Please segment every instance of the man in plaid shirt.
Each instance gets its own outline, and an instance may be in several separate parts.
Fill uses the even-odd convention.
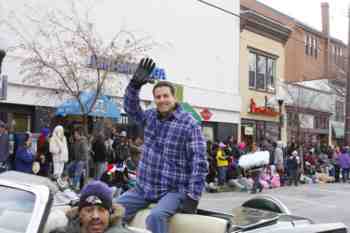
[[[137,177],[136,188],[124,194],[119,198],[118,202],[124,206],[126,211],[124,220],[128,221],[136,214],[138,210],[145,208],[151,203],[157,203],[150,213],[146,220],[146,225],[148,229],[154,233],[168,233],[168,219],[177,212],[194,213],[203,190],[208,169],[206,157],[206,144],[200,127],[197,122],[190,114],[186,112],[176,103],[175,90],[171,83],[165,81],[161,81],[156,84],[153,89],[153,94],[156,105],[156,109],[151,109],[143,112],[140,106],[139,92],[142,86],[151,81],[150,76],[156,64],[150,59],[142,59],[131,81],[126,90],[124,101],[125,110],[134,120],[145,128],[144,135],[144,142],[141,159],[138,166],[138,173]]]

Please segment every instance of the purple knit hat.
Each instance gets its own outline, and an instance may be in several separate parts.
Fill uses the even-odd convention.
[[[87,206],[96,205],[100,205],[109,210],[111,209],[112,205],[112,190],[108,185],[103,182],[99,181],[92,181],[89,183],[82,189],[80,199],[79,205],[79,209],[80,209]]]

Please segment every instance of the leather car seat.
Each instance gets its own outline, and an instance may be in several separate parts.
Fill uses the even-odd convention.
[[[170,224],[169,233],[223,233],[227,232],[228,221],[223,219],[208,216],[191,214],[186,214],[176,213],[170,220]],[[134,227],[146,229],[145,221],[150,212],[150,208],[148,208],[138,212],[129,225],[132,227]]]

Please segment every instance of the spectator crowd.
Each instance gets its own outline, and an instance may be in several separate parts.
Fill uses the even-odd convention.
[[[78,127],[68,134],[62,126],[58,125],[52,130],[43,127],[37,141],[35,150],[33,150],[31,133],[26,133],[21,144],[10,146],[5,124],[0,121],[0,171],[11,170],[40,175],[54,180],[63,187],[68,186],[78,192],[89,179],[101,180],[120,193],[124,192],[135,185],[138,162],[140,158],[143,141],[140,137],[130,138],[125,131],[119,130],[115,127],[108,130],[101,131],[94,135],[85,136],[83,129]],[[254,142],[248,145],[244,142],[237,143],[232,137],[228,137],[225,141],[207,142],[207,157],[209,168],[209,172],[206,178],[206,189],[210,192],[217,192],[232,189],[254,193],[287,185],[339,182],[349,182],[350,164],[349,148],[317,146],[309,148],[303,148],[293,144],[285,145],[281,142],[270,142],[266,140],[258,145]],[[269,163],[263,166],[250,169],[243,169],[239,164],[239,160],[242,155],[258,156],[258,151],[269,151]]]
[[[69,187],[78,192],[90,179],[101,180],[113,187],[120,193],[127,190],[135,185],[136,172],[143,142],[141,138],[129,138],[126,132],[115,128],[103,130],[93,135],[85,136],[84,131],[81,127],[76,127],[69,133],[61,125],[57,125],[52,131],[48,128],[42,128],[40,135],[37,139],[34,147],[32,134],[28,132],[23,135],[21,142],[11,146],[6,126],[3,122],[0,122],[0,172],[11,170],[47,177],[55,181],[62,187]]]
[[[207,191],[212,192],[216,192],[230,188],[234,188],[243,191],[248,191],[252,193],[260,192],[264,189],[269,189],[276,188],[287,185],[293,185],[319,183],[348,182],[350,169],[350,164],[349,147],[340,148],[321,145],[316,145],[309,148],[299,147],[295,144],[284,145],[280,142],[264,141],[258,145],[254,142],[248,145],[244,142],[237,143],[233,140],[233,136],[224,141],[207,142],[207,155],[209,166],[209,173],[206,180],[207,187]],[[242,155],[259,156],[258,151],[267,151],[269,154],[269,163],[263,166],[255,167],[249,169],[243,169],[239,164],[239,160]]]

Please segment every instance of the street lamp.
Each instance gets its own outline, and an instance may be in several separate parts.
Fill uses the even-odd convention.
[[[284,100],[281,98],[277,100],[279,107],[279,137],[278,137],[281,142],[282,139],[282,131],[283,121],[282,108]]]

